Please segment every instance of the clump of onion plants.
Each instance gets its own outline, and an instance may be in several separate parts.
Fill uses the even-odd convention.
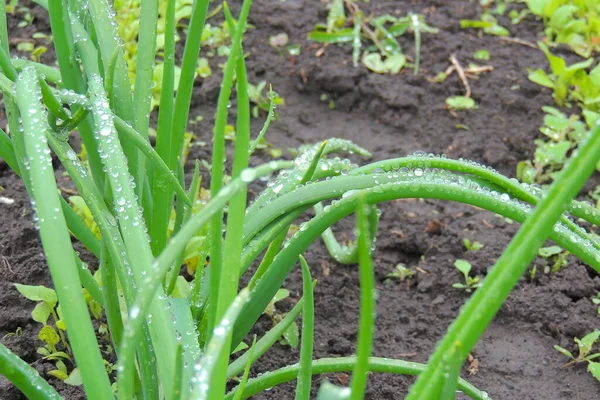
[[[131,87],[113,15],[107,0],[36,1],[48,10],[59,68],[10,58],[4,3],[0,9],[0,83],[8,117],[8,132],[0,131],[0,156],[22,179],[28,190],[74,360],[88,399],[241,399],[288,381],[297,380],[296,399],[309,399],[312,375],[352,370],[349,388],[323,384],[318,398],[363,398],[369,371],[419,375],[408,399],[450,399],[459,390],[478,400],[489,396],[458,377],[462,363],[547,237],[600,272],[600,245],[569,216],[600,225],[600,213],[588,204],[572,200],[595,167],[600,143],[600,128],[594,129],[547,193],[507,178],[479,164],[422,153],[360,166],[329,154],[352,153],[365,155],[369,152],[343,139],[333,139],[303,148],[296,159],[249,166],[249,155],[255,147],[250,130],[250,104],[242,43],[251,1],[244,0],[236,20],[222,4],[232,41],[218,100],[213,136],[210,200],[195,212],[200,175],[196,167],[190,186],[186,186],[181,156],[198,53],[209,0],[194,0],[177,89],[174,84],[175,0],[167,2],[163,75],[155,149],[148,140],[158,8],[157,0],[142,1],[135,85]],[[406,197],[443,199],[474,205],[524,223],[521,229],[458,316],[427,365],[371,356],[374,326],[374,277],[370,254],[377,227],[377,203]],[[323,235],[334,258],[359,265],[361,289],[360,319],[356,357],[312,359],[312,337],[314,316],[313,281],[302,254]],[[290,271],[299,264],[302,270],[304,295],[294,308],[263,337],[248,341],[248,333],[277,293]],[[268,350],[302,313],[300,363],[250,378],[250,366]],[[54,388],[29,365],[0,344],[0,372],[31,399],[60,399]],[[82,289],[101,306],[117,356],[116,377],[107,373]],[[94,219],[99,235],[95,235],[58,192],[51,157],[54,152]],[[177,278],[187,245],[203,228],[208,233],[198,252],[198,263],[192,283]],[[234,92],[238,103],[231,177],[225,185],[225,136],[230,98]],[[342,218],[355,213],[358,236],[352,246],[339,245],[329,228]],[[71,234],[99,260],[99,272],[94,276],[72,248]],[[273,177],[263,192],[248,206],[247,185],[268,175]],[[290,224],[314,206],[317,214],[288,238]],[[87,151],[87,165],[71,148],[68,138],[78,134]],[[240,278],[254,263],[258,264],[245,288],[239,289]],[[231,353],[245,341],[249,348],[232,362]],[[236,378],[239,384],[227,392],[227,381]],[[173,212],[176,216],[171,234],[168,226]]]

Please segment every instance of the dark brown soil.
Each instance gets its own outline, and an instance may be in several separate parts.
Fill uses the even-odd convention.
[[[416,78],[408,69],[394,76],[376,74],[352,66],[350,46],[328,46],[321,58],[314,55],[320,47],[306,40],[307,33],[326,18],[326,5],[305,0],[273,0],[254,3],[250,21],[256,28],[248,32],[245,49],[249,53],[248,68],[251,81],[267,80],[287,103],[278,109],[281,119],[273,123],[267,139],[277,146],[286,149],[332,137],[348,138],[372,151],[375,159],[393,158],[420,150],[477,160],[513,177],[517,161],[530,157],[542,118],[541,105],[553,105],[552,94],[527,80],[527,68],[546,68],[545,56],[537,50],[459,28],[459,19],[476,19],[481,10],[473,1],[375,1],[359,4],[371,13],[402,15],[410,11],[424,13],[429,24],[440,29],[439,35],[423,35],[421,70]],[[472,262],[476,273],[484,276],[519,227],[490,213],[455,203],[428,201],[397,201],[383,205],[375,256],[379,295],[374,355],[424,362],[469,294],[450,286],[462,278],[452,265],[458,257]],[[463,376],[496,399],[600,399],[600,386],[583,365],[561,368],[567,360],[552,348],[555,343],[575,351],[573,341],[598,327],[598,314],[591,300],[600,288],[600,279],[582,263],[571,257],[567,268],[554,275],[537,274],[535,280],[522,279],[472,354],[480,366],[472,377],[465,367]],[[6,189],[2,195],[16,200],[13,205],[1,205],[0,270],[0,337],[5,344],[43,373],[52,365],[44,364],[36,353],[38,327],[29,316],[34,305],[18,295],[11,282],[51,285],[37,233],[31,223],[31,211],[24,188],[17,178],[0,161],[0,185]],[[318,283],[315,293],[316,317],[314,357],[348,356],[354,354],[358,317],[359,281],[356,267],[335,264],[318,241],[305,256]],[[470,83],[480,110],[452,115],[443,107],[446,96],[463,94],[463,88],[455,74],[442,84],[432,84],[426,79],[447,68],[452,53],[465,65],[472,61],[472,53],[484,48],[489,50],[494,71]],[[218,75],[196,85],[192,115],[204,115],[203,123],[191,128],[201,140],[208,141],[219,85]],[[371,375],[366,399],[399,399],[405,394],[414,378],[388,375]],[[298,351],[277,345],[252,368],[253,375],[298,361]],[[269,36],[282,32],[288,33],[291,43],[302,43],[302,54],[294,59],[268,46]],[[535,42],[542,30],[542,24],[529,17],[517,27],[501,19],[514,37]],[[400,262],[421,271],[406,284],[384,285],[385,276]],[[264,393],[256,399],[293,399],[293,384],[287,384]],[[301,296],[301,273],[296,269],[285,282],[293,296],[287,307]],[[5,380],[0,380],[0,399],[17,399],[18,395]],[[484,243],[485,247],[477,252],[467,252],[461,242],[464,237]],[[82,397],[81,393],[59,385],[61,391],[68,399]],[[340,224],[340,239],[353,228],[351,219]],[[349,376],[340,373],[326,377],[335,383],[343,384]],[[270,327],[270,321],[260,319],[255,332],[260,334]],[[401,44],[408,55],[413,53],[413,40],[404,39]],[[191,156],[205,158],[208,150],[196,146]],[[46,32],[48,28],[42,12],[35,26]],[[334,111],[319,98],[326,93],[335,103]],[[253,121],[254,133],[259,131],[262,121]],[[262,154],[252,160],[255,164],[267,158]],[[543,270],[545,260],[538,259],[538,271]],[[22,335],[4,336],[20,329]],[[315,377],[315,389],[324,377]],[[459,123],[470,130],[456,128]]]

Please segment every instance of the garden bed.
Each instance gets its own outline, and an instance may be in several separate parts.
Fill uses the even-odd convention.
[[[272,123],[266,138],[276,147],[287,149],[333,137],[347,138],[371,151],[375,160],[404,156],[418,150],[458,158],[468,158],[490,166],[507,176],[514,176],[518,160],[530,158],[543,116],[542,105],[553,105],[551,92],[527,80],[527,69],[546,68],[547,62],[542,51],[459,27],[459,19],[476,19],[480,10],[473,1],[400,1],[361,3],[361,7],[373,13],[403,15],[410,11],[423,13],[428,24],[441,30],[438,34],[423,35],[420,73],[414,77],[408,68],[397,75],[380,75],[352,65],[350,45],[327,46],[319,58],[316,54],[321,46],[305,39],[316,23],[326,20],[326,5],[305,0],[255,1],[248,21],[255,27],[246,34],[247,65],[250,81],[268,81],[286,102],[278,108],[280,119]],[[476,274],[484,276],[519,227],[487,211],[459,204],[430,200],[401,200],[383,204],[374,259],[378,295],[374,355],[425,362],[470,293],[451,287],[463,278],[453,265],[458,258],[470,261]],[[495,399],[595,399],[600,397],[600,386],[583,364],[562,369],[567,359],[552,348],[555,344],[573,350],[573,340],[597,328],[598,313],[592,301],[600,287],[598,275],[572,256],[567,267],[557,274],[543,274],[545,259],[538,258],[536,278],[524,277],[508,299],[473,352],[473,359],[463,370],[463,376]],[[15,200],[13,204],[0,204],[0,337],[3,343],[43,374],[54,366],[44,363],[36,353],[38,325],[31,320],[32,303],[20,296],[11,283],[52,286],[37,232],[34,228],[27,194],[20,180],[0,160],[0,185],[6,189],[1,195]],[[353,355],[355,350],[359,303],[358,268],[335,263],[320,242],[316,242],[305,256],[318,283],[315,290],[315,321],[314,358]],[[428,80],[447,68],[452,54],[465,65],[472,61],[474,51],[488,49],[493,70],[469,82],[480,109],[450,113],[444,106],[446,97],[462,94],[464,89],[456,73],[440,84]],[[217,73],[195,87],[191,119],[200,114],[205,120],[189,128],[200,140],[210,141],[220,78]],[[367,399],[395,399],[403,397],[414,378],[379,374],[370,375]],[[297,362],[299,352],[278,344],[252,368],[252,375]],[[544,27],[530,15],[517,26],[505,21],[513,37],[535,43]],[[269,46],[269,37],[285,31],[291,42],[303,45],[300,55],[292,57]],[[405,282],[385,283],[386,277],[399,262],[419,272]],[[285,282],[292,295],[281,308],[289,307],[301,296],[302,280],[299,268]],[[33,26],[20,31],[25,39],[35,31],[49,32],[45,12],[35,12]],[[287,384],[255,397],[262,399],[293,399],[293,386]],[[67,399],[83,398],[82,391],[50,378]],[[353,220],[347,219],[335,229],[339,239],[352,239]],[[0,377],[0,399],[19,399],[19,393]],[[478,241],[485,246],[479,251],[466,251],[462,238]],[[207,157],[208,147],[193,147],[190,160]],[[272,326],[270,319],[263,317],[254,331],[260,335]],[[326,376],[335,383],[347,384],[348,374]],[[269,160],[265,153],[257,153],[250,163]],[[412,54],[413,42],[400,42],[407,54]],[[58,186],[69,187],[69,182],[58,172]],[[15,38],[17,18],[11,18],[9,28]],[[262,118],[253,120],[254,136],[262,124]],[[324,377],[314,378],[314,389]]]

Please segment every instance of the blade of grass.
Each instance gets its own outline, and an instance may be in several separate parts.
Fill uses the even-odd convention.
[[[238,58],[242,56],[241,43],[251,2],[250,0],[244,0],[242,6],[236,29],[232,36],[231,48],[223,75],[218,101],[216,118],[213,135],[212,165],[211,172],[211,182],[210,186],[211,198],[216,196],[223,186],[225,151],[225,129],[227,122],[229,101],[231,94],[235,69],[238,65]],[[209,334],[223,309],[223,303],[219,305],[221,295],[229,296],[227,300],[231,301],[230,294],[220,293],[221,284],[220,279],[224,276],[222,271],[223,259],[222,239],[223,217],[223,209],[215,214],[211,222],[211,243],[209,276],[210,288],[210,300],[208,306],[208,330]],[[245,157],[246,161],[248,156],[248,143],[246,140]],[[224,282],[225,285],[230,285],[230,282]],[[221,363],[219,367],[225,367]],[[239,273],[239,270],[234,272]]]
[[[254,335],[253,342],[249,350],[250,354],[244,370],[244,373],[235,396],[233,400],[241,400],[246,383],[247,383],[251,365],[251,361],[253,357],[253,354],[256,343],[256,335]]]
[[[241,255],[243,246],[242,231],[239,227],[244,225],[247,195],[247,189],[238,192],[231,200],[228,207],[228,216],[226,228],[226,235],[223,246],[223,264],[219,280],[218,301],[216,312],[217,319],[221,319],[235,297],[237,292],[239,283]],[[237,178],[248,167],[250,132],[250,109],[246,71],[242,48],[240,43],[251,2],[246,0],[243,4],[240,16],[240,23],[235,27],[226,2],[222,7],[234,38],[237,42],[239,55],[236,61],[237,101],[236,136],[232,174],[232,178]],[[209,390],[210,399],[220,399],[225,392],[226,372],[229,359],[229,351],[231,344],[231,336],[225,337],[224,350],[220,355],[215,367],[217,373],[211,381],[211,386]],[[227,108],[224,113],[226,118]],[[214,169],[212,171],[214,180]]]
[[[33,198],[38,200],[36,204],[41,238],[57,295],[61,304],[69,304],[63,310],[72,349],[78,364],[87,366],[80,370],[85,390],[90,399],[106,399],[113,395],[84,298],[81,291],[81,286],[77,274],[77,267],[72,256],[72,248],[65,220],[60,210],[60,203],[46,139],[47,131],[42,110],[38,101],[41,95],[36,72],[31,67],[23,70],[17,81],[17,98],[25,132],[24,139],[31,170],[31,179]]]
[[[359,326],[357,344],[357,361],[354,368],[350,385],[351,391],[350,399],[355,400],[360,400],[363,398],[367,383],[368,365],[368,361],[372,351],[373,341],[373,337],[375,326],[375,288],[373,266],[371,255],[371,248],[372,240],[370,232],[368,214],[374,211],[366,202],[364,194],[358,196],[357,201],[356,224],[358,231],[358,250],[360,285],[360,309]]]
[[[165,118],[172,118],[172,129],[163,132],[167,135],[166,140],[170,140],[169,145],[165,144],[166,154],[161,155],[171,170],[176,170],[176,166],[180,157],[189,115],[190,104],[203,30],[209,3],[209,0],[196,0],[193,4],[183,56],[179,82],[175,99],[174,111],[172,115],[167,111]],[[173,203],[173,193],[169,190],[153,190],[159,195],[154,197],[154,213],[164,213],[156,215],[151,225],[154,227],[158,222],[163,227],[168,221]],[[166,237],[156,228],[152,239],[156,242],[153,247],[156,254],[165,247]]]
[[[443,358],[447,356],[456,342],[460,343],[460,360],[464,360],[537,253],[538,249],[553,230],[553,226],[569,203],[580,190],[594,169],[597,161],[600,148],[600,126],[596,125],[588,138],[568,162],[550,189],[521,227],[487,276],[482,285],[474,294],[462,309],[460,314],[451,325],[445,337],[429,360],[427,369],[419,378],[409,393],[407,399],[430,399],[429,394],[438,392],[443,376],[441,365]]]
[[[196,162],[195,167],[193,178],[191,183],[189,193],[188,191],[188,196],[192,201],[194,205],[197,200],[197,195],[199,191],[201,178],[199,172],[199,164],[200,163]],[[175,263],[167,288],[167,294],[171,295],[175,287],[176,281],[180,270],[179,266],[183,263],[183,260],[185,255],[185,251],[183,251]],[[192,215],[193,210],[193,206],[189,206],[185,211],[185,214],[183,218],[182,225],[188,222]],[[173,232],[174,235],[179,231],[180,227],[177,227],[177,230]]]
[[[95,37],[97,41],[100,56],[99,59],[103,65],[102,76],[109,76],[109,66],[111,57],[120,46],[120,37],[117,30],[117,24],[111,11],[112,9],[107,0],[89,0],[87,9],[90,14],[95,31]],[[131,88],[123,52],[118,52],[117,61],[114,66],[114,80],[112,90],[115,113],[124,120],[137,126],[135,119],[137,104],[133,103]],[[121,145],[127,159],[129,170],[133,176],[136,187],[141,188],[144,183],[139,181],[138,166],[138,152],[134,145],[126,141],[122,141]]]
[[[166,7],[164,58],[163,72],[157,130],[156,152],[167,163],[167,167],[175,169],[175,165],[171,164],[170,158],[174,103],[174,74],[175,68],[174,64],[175,42],[175,0],[168,0]],[[166,175],[154,170],[154,178],[152,183],[153,205],[150,227],[151,244],[154,255],[158,255],[165,245],[167,240],[167,232],[163,228],[168,222],[172,208],[172,199],[167,191],[162,189],[166,186]],[[191,22],[196,23],[193,17]]]
[[[303,282],[303,292],[304,302],[302,314],[302,323],[301,350],[295,400],[310,400],[310,394],[312,375],[311,371],[312,365],[313,350],[314,330],[314,305],[313,284],[309,268],[307,263],[303,256],[299,257],[302,270]],[[244,389],[240,387],[240,392]],[[253,357],[251,353],[250,359]]]
[[[224,392],[216,397],[210,397],[216,372],[218,374],[218,369],[219,355],[228,350],[228,345],[230,336],[230,332],[233,327],[233,323],[239,316],[244,304],[248,300],[249,294],[249,289],[243,289],[231,304],[220,323],[215,329],[207,346],[204,354],[194,369],[196,372],[191,382],[192,386],[192,399],[197,400],[216,400],[224,397]]]

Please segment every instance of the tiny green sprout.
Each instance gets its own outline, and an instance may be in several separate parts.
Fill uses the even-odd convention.
[[[478,109],[478,106],[474,99],[464,96],[451,96],[446,99],[446,106],[450,109],[455,111],[470,110],[474,110]]]
[[[275,304],[280,301],[289,297],[289,291],[286,289],[279,289],[276,293],[274,297],[265,309],[264,313],[271,318],[274,326],[282,320],[288,313],[282,313],[277,311]],[[283,334],[280,343],[285,345],[289,345],[291,348],[296,349],[299,343],[299,330],[297,325],[294,321]]]
[[[600,357],[600,353],[590,354],[593,346],[598,340],[600,336],[600,330],[596,330],[581,338],[583,339],[573,338],[578,348],[578,355],[576,357],[569,351],[557,345],[553,346],[556,350],[565,356],[572,360],[562,367],[566,367],[583,362],[588,362],[588,371],[600,382],[600,363],[592,361]]]
[[[555,246],[544,247],[539,249],[538,254],[539,256],[547,259],[551,259],[554,261],[551,268],[549,265],[545,269],[544,273],[555,273],[559,271],[563,268],[568,264],[566,257],[571,253],[564,251],[561,247],[554,245]]]
[[[301,44],[292,44],[287,46],[287,51],[289,55],[293,57],[298,56],[300,55],[301,51]]]
[[[490,54],[488,50],[484,49],[480,49],[473,54],[473,58],[476,60],[483,61],[488,61],[490,58]]]
[[[464,238],[463,241],[463,243],[467,251],[477,251],[483,248],[484,246],[483,244],[477,241],[475,241],[471,242],[468,238]]]
[[[593,304],[597,305],[599,306],[597,310],[598,314],[600,314],[600,292],[598,293],[597,293],[595,298],[592,299]]]
[[[459,289],[463,289],[467,292],[470,292],[474,289],[478,288],[481,284],[479,276],[474,277],[470,277],[469,274],[473,266],[466,260],[459,259],[455,261],[454,266],[463,274],[465,283],[455,283],[451,286]]]
[[[416,271],[407,268],[404,264],[400,263],[395,266],[394,270],[386,275],[384,283],[388,286],[392,280],[398,280],[401,282],[403,282],[412,276],[416,274]]]

